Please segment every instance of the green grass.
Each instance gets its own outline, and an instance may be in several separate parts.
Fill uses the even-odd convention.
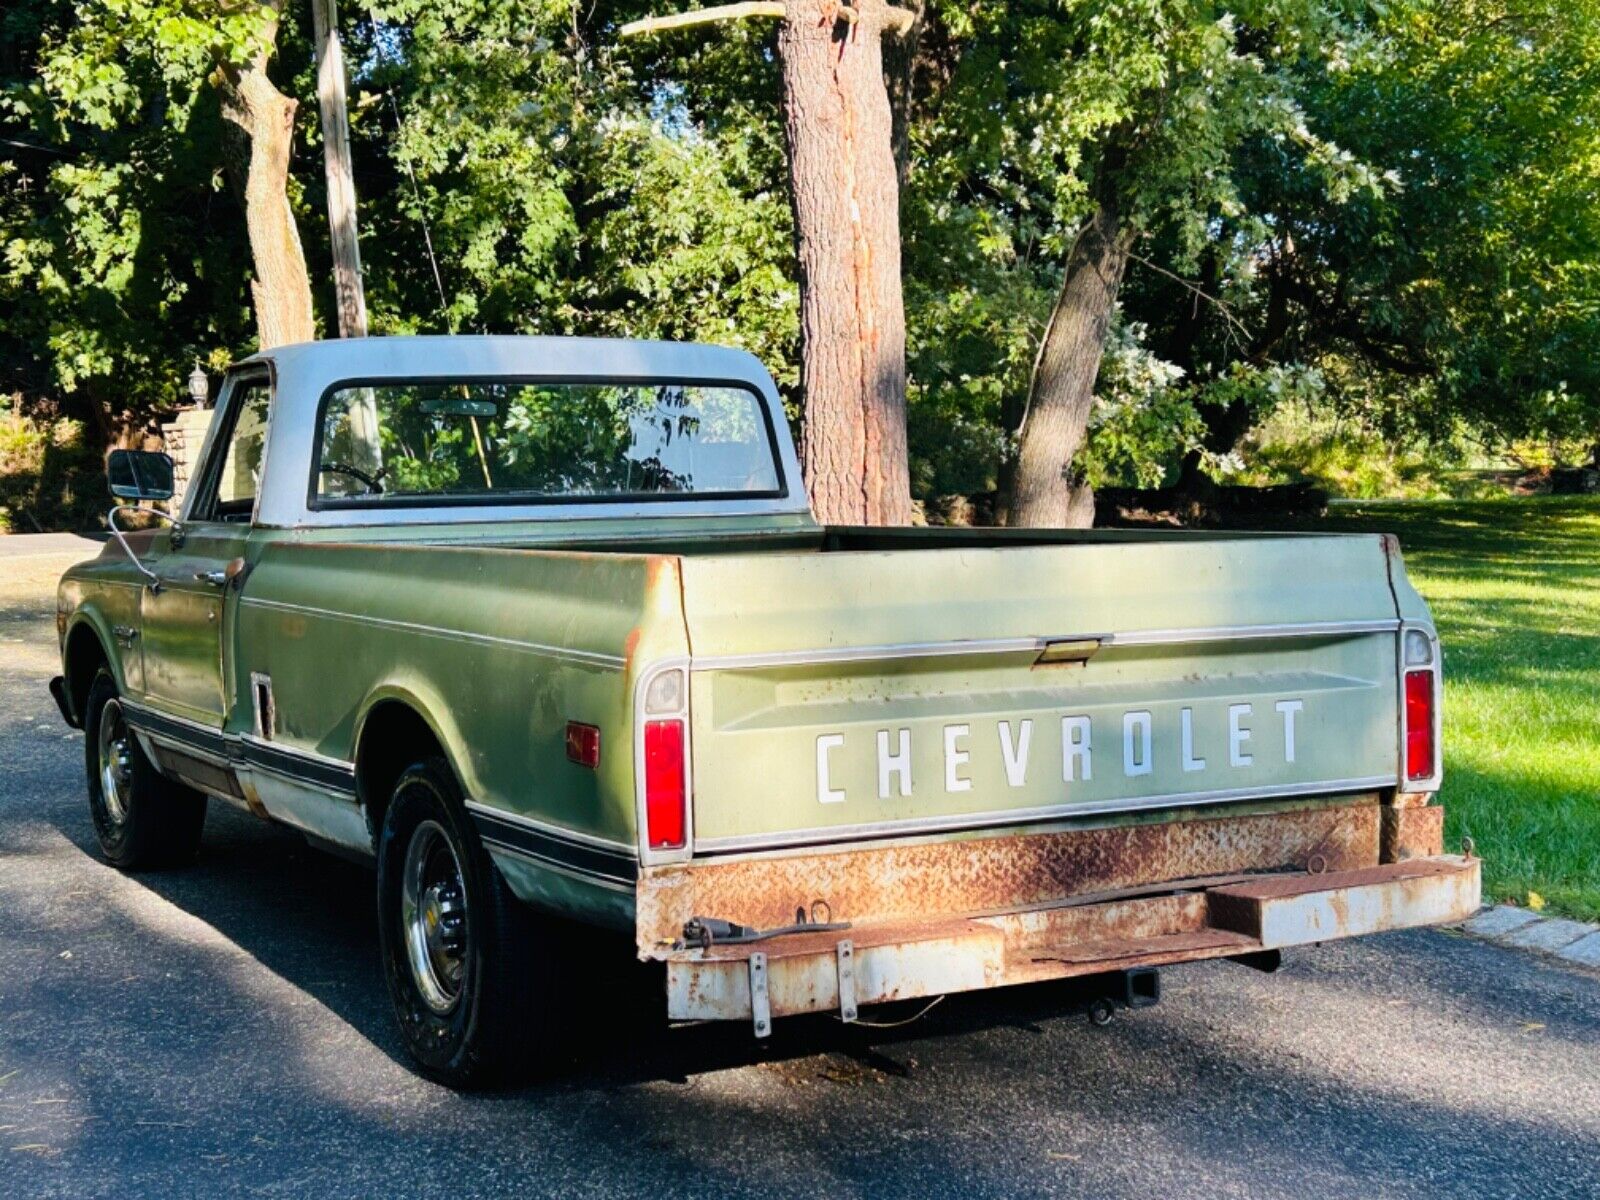
[[[1394,531],[1401,539],[1408,573],[1430,604],[1442,637],[1446,681],[1444,725],[1446,776],[1441,796],[1447,812],[1447,844],[1469,834],[1485,863],[1485,897],[1527,903],[1529,891],[1540,894],[1553,908],[1583,919],[1600,919],[1600,498],[1536,498],[1475,503],[1431,502],[1337,506],[1322,528]]]

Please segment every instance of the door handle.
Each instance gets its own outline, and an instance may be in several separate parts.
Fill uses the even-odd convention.
[[[243,557],[232,559],[223,569],[195,572],[193,577],[196,581],[206,583],[212,586],[224,589],[236,583],[242,586],[243,580],[249,569],[248,564]]]

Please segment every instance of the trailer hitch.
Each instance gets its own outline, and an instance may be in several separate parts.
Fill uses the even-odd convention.
[[[1137,967],[1106,974],[1100,978],[1104,990],[1090,1001],[1088,1011],[1090,1021],[1097,1026],[1109,1025],[1119,1006],[1136,1009],[1154,1006],[1161,998],[1160,976],[1157,967]]]
[[[817,899],[811,902],[809,913],[805,906],[796,906],[794,923],[763,930],[720,918],[695,916],[684,924],[681,939],[674,948],[679,950],[694,947],[708,949],[714,944],[747,944],[795,934],[844,930],[852,927],[849,921],[833,922],[831,907],[826,900]]]
[[[797,908],[795,923],[762,930],[719,918],[695,916],[684,924],[680,941],[673,949],[701,948],[708,949],[714,945],[750,944],[797,934],[846,930],[852,926],[850,921],[819,921],[814,918],[820,903],[812,905],[812,914],[809,918],[804,908]]]

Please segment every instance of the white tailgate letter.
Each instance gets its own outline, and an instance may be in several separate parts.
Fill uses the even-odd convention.
[[[910,729],[899,729],[898,734],[898,753],[891,755],[889,751],[889,731],[881,730],[877,732],[878,755],[878,793],[881,801],[890,797],[890,775],[897,777],[899,796],[906,797],[911,795]]]
[[[1183,707],[1180,714],[1181,731],[1182,768],[1186,772],[1205,770],[1207,760],[1193,756],[1192,709]]]
[[[1132,777],[1150,774],[1153,770],[1152,755],[1152,714],[1147,711],[1134,711],[1123,714],[1123,762],[1125,776]],[[1139,755],[1135,756],[1135,728],[1139,729]]]
[[[970,757],[968,753],[957,749],[957,741],[968,736],[969,728],[966,724],[944,726],[945,774],[945,787],[947,792],[962,792],[971,790],[971,780],[957,776],[957,769],[967,763]]]
[[[1013,742],[1011,723],[1007,721],[1000,721],[998,727],[1001,750],[1008,784],[1014,788],[1022,787],[1025,783],[1033,723],[1032,719],[1023,719],[1020,724],[1020,736],[1017,742]]]
[[[1063,764],[1063,778],[1065,782],[1074,782],[1079,778],[1077,767],[1081,764],[1081,778],[1085,781],[1092,780],[1092,762],[1091,719],[1087,716],[1068,716],[1062,718]]]
[[[1296,762],[1296,714],[1303,710],[1303,701],[1297,699],[1277,701],[1275,708],[1283,717],[1285,762],[1290,763]]]
[[[828,755],[831,749],[842,746],[844,742],[843,735],[838,734],[820,735],[816,740],[816,764],[817,798],[820,803],[837,803],[845,801],[845,794],[843,790],[834,790],[830,787]]]
[[[1235,767],[1248,766],[1253,763],[1253,756],[1244,751],[1243,744],[1251,738],[1250,728],[1241,726],[1241,719],[1252,714],[1252,704],[1231,704],[1228,709],[1229,735],[1229,751],[1230,765]]]

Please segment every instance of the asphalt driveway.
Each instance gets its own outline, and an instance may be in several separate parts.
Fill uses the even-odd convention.
[[[1074,987],[1053,985],[946,1001],[921,1021],[896,1030],[847,1029],[828,1019],[781,1024],[770,1044],[756,1045],[742,1029],[664,1030],[654,1019],[653,981],[623,967],[575,984],[574,1061],[557,1079],[514,1093],[460,1097],[407,1069],[382,990],[368,871],[309,850],[299,838],[214,805],[200,864],[180,872],[124,877],[97,859],[83,795],[81,736],[61,725],[43,685],[55,668],[52,584],[75,547],[1,538],[0,650],[0,1196],[382,1196],[762,1194],[894,1196],[1063,1195],[1151,1197],[1600,1196],[1600,976],[1443,932],[1406,933],[1298,952],[1271,978],[1224,962],[1167,970],[1162,1005],[1091,1028]]]

